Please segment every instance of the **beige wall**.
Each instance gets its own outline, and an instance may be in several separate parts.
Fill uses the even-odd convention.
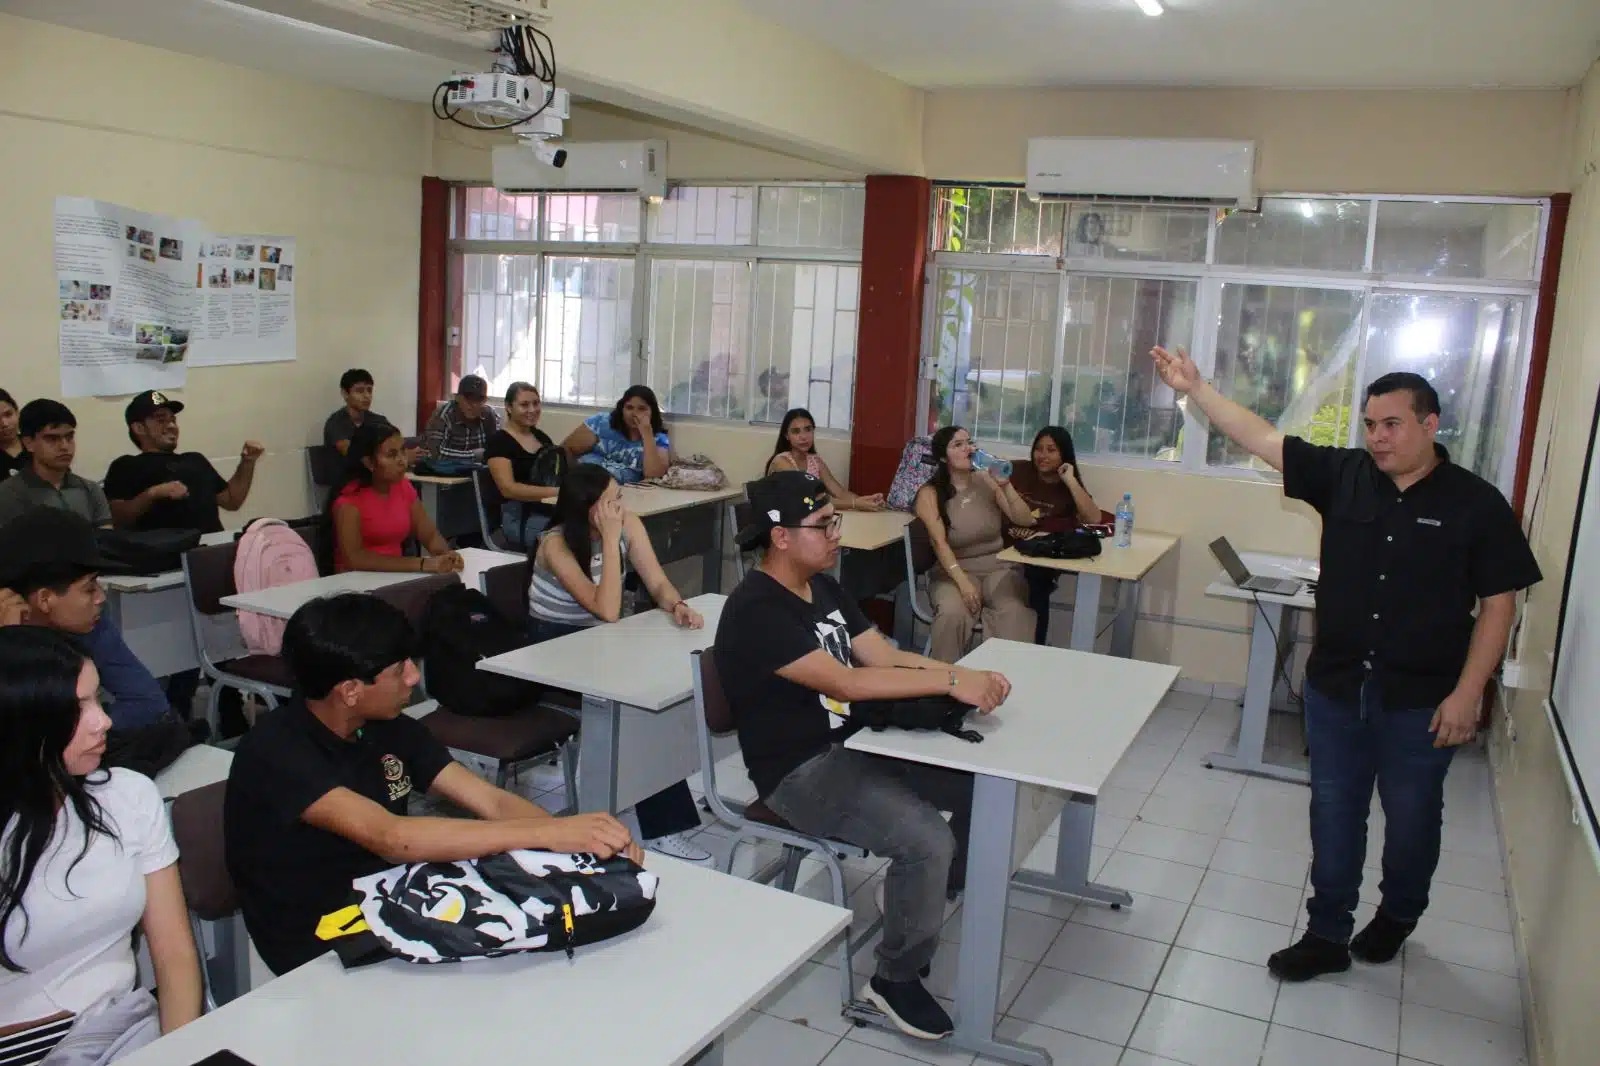
[[[1521,658],[1536,668],[1538,687],[1515,694],[1510,711],[1499,720],[1491,742],[1517,922],[1527,960],[1534,1008],[1532,1023],[1541,1066],[1583,1066],[1595,1062],[1600,1044],[1600,1015],[1594,1010],[1594,992],[1600,985],[1600,875],[1580,830],[1571,823],[1572,802],[1565,784],[1554,737],[1542,709],[1567,557],[1600,372],[1600,122],[1600,66],[1596,64],[1584,84],[1571,173],[1574,194],[1561,275],[1556,327],[1533,467],[1538,472],[1547,449],[1550,461],[1531,538],[1546,580],[1534,588],[1527,610],[1528,635]]]
[[[267,445],[249,503],[232,521],[259,514],[298,516],[308,509],[303,447],[320,437],[321,420],[339,404],[337,377],[348,365],[366,365],[379,378],[379,408],[407,425],[413,412],[420,186],[431,135],[421,107],[293,82],[262,73],[0,15],[0,140],[7,162],[0,166],[0,226],[7,254],[0,256],[0,321],[7,327],[0,383],[20,400],[60,394],[52,226],[54,196],[91,196],[146,211],[198,218],[221,231],[287,234],[298,238],[298,358],[295,362],[190,370],[183,398],[182,447],[209,455],[225,476],[232,473],[241,442],[249,436]],[[127,397],[69,400],[79,420],[77,469],[97,478],[112,458],[130,449],[121,415]],[[93,71],[104,92],[63,92],[62,71]]]
[[[1038,136],[1223,137],[1257,142],[1257,184],[1263,191],[1540,195],[1568,188],[1567,156],[1572,94],[1564,91],[1359,92],[1239,90],[996,90],[933,92],[927,99],[923,156],[927,174],[938,179],[1023,181],[1026,140]]]

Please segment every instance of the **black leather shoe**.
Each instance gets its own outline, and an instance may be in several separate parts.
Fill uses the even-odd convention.
[[[1347,946],[1307,933],[1294,945],[1274,953],[1268,960],[1269,971],[1282,982],[1301,982],[1326,974],[1347,971],[1351,965],[1351,952]]]
[[[1370,923],[1353,938],[1349,946],[1350,955],[1363,962],[1373,964],[1383,964],[1392,961],[1399,952],[1406,939],[1415,930],[1415,923],[1406,923],[1395,920],[1379,910]]]

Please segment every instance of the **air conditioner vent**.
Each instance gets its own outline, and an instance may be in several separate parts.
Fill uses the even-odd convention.
[[[457,30],[472,32],[502,30],[521,23],[541,23],[549,21],[548,0],[367,0],[368,7],[400,14]]]

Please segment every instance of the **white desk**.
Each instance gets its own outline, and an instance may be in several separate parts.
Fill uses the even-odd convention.
[[[687,601],[706,619],[702,630],[679,629],[665,612],[654,610],[480,661],[477,668],[582,694],[578,810],[617,812],[700,770],[692,701],[691,653],[712,647],[725,596],[704,593]]]
[[[974,773],[974,794],[956,990],[956,1030],[949,1042],[965,1051],[1027,1066],[1050,1066],[1050,1055],[1042,1049],[999,1039],[994,1033],[1009,887],[1118,906],[1131,906],[1130,894],[1095,884],[1088,878],[1096,795],[1178,675],[1176,666],[992,639],[961,660],[963,666],[1001,671],[1013,683],[1010,699],[991,716],[969,715],[968,724],[986,738],[976,745],[940,732],[861,731],[847,741],[848,748]],[[1059,809],[1061,820],[1054,874],[1017,869]],[[853,1003],[846,1014],[856,1020],[878,1021],[872,1008]]]
[[[172,800],[184,793],[228,779],[234,752],[207,744],[192,746],[183,752],[176,761],[156,775],[155,781],[164,800]]]
[[[197,668],[198,664],[190,622],[190,610],[181,569],[153,575],[103,575],[99,581],[106,594],[105,613],[121,632],[125,643],[152,675],[159,678]],[[201,545],[224,543],[236,536],[232,530],[201,536]]]
[[[916,517],[909,513],[886,510],[877,512],[842,511],[840,547],[832,573],[851,596],[859,600],[890,592],[904,583],[905,573],[902,546],[904,530]]]
[[[1076,582],[1070,648],[1092,653],[1099,633],[1099,618],[1103,579],[1113,579],[1119,582],[1113,621],[1111,651],[1113,655],[1131,658],[1141,582],[1146,574],[1177,546],[1178,538],[1170,534],[1136,530],[1129,547],[1117,548],[1112,539],[1102,540],[1102,552],[1098,557],[1081,559],[1041,559],[1024,556],[1011,547],[999,553],[999,560],[1075,574]]]
[[[1280,661],[1284,664],[1284,675],[1292,668],[1293,652],[1289,610],[1315,610],[1315,597],[1305,589],[1293,596],[1263,595],[1238,588],[1224,572],[1205,589],[1208,596],[1260,605],[1251,615],[1251,639],[1239,735],[1231,751],[1208,754],[1206,766],[1273,778],[1299,784],[1309,784],[1309,774],[1303,769],[1270,763],[1264,757],[1267,729]],[[1254,576],[1281,577],[1315,580],[1321,571],[1318,562],[1309,558],[1243,551],[1241,558]]]
[[[461,575],[462,583],[469,588],[480,589],[482,572],[497,566],[507,565],[525,561],[528,556],[518,553],[501,551],[493,549],[468,547],[456,549],[463,559],[464,565]]]
[[[313,599],[348,592],[365,592],[430,576],[414,572],[386,573],[367,571],[351,571],[248,593],[236,593],[222,598],[219,602],[226,607],[254,612],[276,618],[287,619],[301,606]]]
[[[369,1063],[396,1064],[534,1062],[680,1066],[700,1056],[700,1062],[720,1062],[722,1033],[850,924],[851,911],[652,854],[648,867],[661,876],[656,911],[640,930],[578,949],[572,963],[560,952],[524,954],[449,966],[424,966],[392,961],[346,972],[331,954],[307,964],[121,1061],[127,1066],[190,1066],[208,1054],[227,1048],[258,1066],[346,1066]]]
[[[649,535],[658,558],[664,565],[695,557],[702,559],[701,591],[705,593],[721,592],[724,544],[723,504],[743,496],[743,488],[733,486],[713,491],[679,490],[636,484],[621,487],[623,506],[640,517]]]

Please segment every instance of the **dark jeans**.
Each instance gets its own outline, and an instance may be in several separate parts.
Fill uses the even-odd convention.
[[[1050,609],[1051,597],[1057,586],[1060,576],[1060,572],[1040,567],[1028,566],[1023,568],[1028,590],[1028,606],[1036,612],[1036,621],[1034,641],[1036,645],[1044,645],[1048,643],[1047,639],[1050,617]]]
[[[963,886],[972,801],[971,774],[856,752],[836,745],[790,772],[765,799],[770,807],[801,832],[844,840],[891,859],[886,876],[883,936],[876,950],[878,975],[888,981],[912,981],[933,958],[944,919],[947,893]],[[951,811],[952,819],[947,825],[939,811]]]
[[[1444,782],[1455,748],[1434,748],[1434,735],[1428,728],[1436,708],[1385,709],[1377,681],[1368,681],[1355,702],[1336,700],[1305,685],[1305,717],[1311,769],[1310,829],[1314,851],[1310,878],[1313,894],[1307,905],[1309,933],[1342,944],[1350,940],[1363,872],[1371,797],[1375,781],[1385,816],[1381,911],[1398,922],[1415,923],[1427,908],[1431,880],[1440,856]]]
[[[686,781],[680,781],[636,803],[634,809],[639,822],[641,839],[646,841],[676,833],[691,831],[700,827],[700,813]],[[530,617],[527,621],[527,632],[532,643],[536,644],[581,631],[584,627],[566,625]]]

